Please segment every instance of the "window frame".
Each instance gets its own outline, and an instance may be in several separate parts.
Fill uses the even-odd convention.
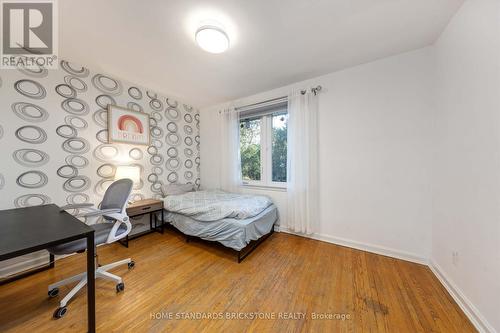
[[[250,115],[240,118],[240,122],[246,119],[261,119],[260,139],[261,147],[260,155],[261,165],[260,164],[261,172],[261,180],[243,180],[242,176],[242,187],[257,187],[279,189],[286,190],[287,186],[287,182],[277,182],[272,180],[272,119],[274,115],[281,112],[271,112],[260,115]],[[240,146],[241,148],[241,141]]]

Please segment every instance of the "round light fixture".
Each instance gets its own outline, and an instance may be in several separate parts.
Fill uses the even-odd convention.
[[[226,33],[221,28],[214,26],[201,26],[196,32],[195,38],[198,45],[204,50],[211,53],[221,53],[225,51],[229,48],[229,39]]]

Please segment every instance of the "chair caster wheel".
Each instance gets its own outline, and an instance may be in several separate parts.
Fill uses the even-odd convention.
[[[125,287],[123,281],[122,283],[118,283],[116,286],[116,291],[117,293],[123,291]]]
[[[63,307],[61,307],[57,308],[53,315],[54,318],[57,319],[58,319],[64,316],[67,312],[67,307],[65,306]]]
[[[135,262],[134,261],[130,261],[132,262],[128,263],[128,268],[130,269],[134,267],[135,266]]]
[[[59,293],[59,289],[57,288],[53,288],[55,289],[52,289],[48,291],[48,295],[50,298],[54,298],[54,297],[58,296]]]

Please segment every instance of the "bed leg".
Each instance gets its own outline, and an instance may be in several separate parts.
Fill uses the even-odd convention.
[[[268,238],[274,233],[274,225],[273,225],[270,232],[262,237],[256,241],[249,244],[243,249],[239,251],[238,252],[238,263],[240,263],[250,254],[263,242]]]
[[[189,243],[191,239],[191,237],[187,235],[186,236],[186,243]]]

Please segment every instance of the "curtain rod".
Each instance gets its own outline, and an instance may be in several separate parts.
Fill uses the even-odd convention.
[[[280,97],[274,98],[262,101],[255,103],[242,106],[234,108],[236,109],[234,110],[238,110],[250,108],[264,104],[275,102],[285,101],[289,98],[286,96],[282,96]],[[310,89],[312,91],[314,95],[317,95],[322,89],[322,87],[323,86],[319,85]],[[308,89],[304,89],[299,92],[303,95],[306,94],[307,90]]]
[[[322,89],[322,86],[320,85],[317,86],[312,88],[311,87],[311,91],[315,94],[313,95],[317,95]],[[302,90],[301,93],[302,94],[304,95],[307,91],[308,90]]]
[[[252,108],[252,107],[261,105],[269,103],[274,102],[286,101],[288,97],[286,96],[282,96],[280,97],[274,98],[262,101],[255,103],[242,106],[234,108],[236,109],[234,110],[239,110],[248,108]]]

